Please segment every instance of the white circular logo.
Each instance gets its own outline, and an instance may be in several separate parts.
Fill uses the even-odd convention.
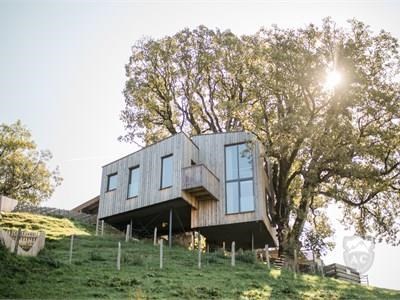
[[[369,270],[373,263],[374,257],[374,252],[373,250],[375,245],[373,238],[368,238],[364,239],[359,236],[348,236],[343,238],[343,245],[344,251],[343,255],[346,266],[353,268],[362,274]]]

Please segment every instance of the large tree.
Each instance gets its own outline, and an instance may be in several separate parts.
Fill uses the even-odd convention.
[[[9,125],[5,124],[0,124],[0,195],[7,196],[23,202],[28,202],[36,205],[45,200],[49,199],[53,192],[55,187],[61,183],[61,179],[57,168],[52,171],[47,167],[46,163],[53,157],[49,151],[38,151],[29,131],[22,125],[20,121]]]
[[[260,30],[257,34],[238,37],[229,31],[211,30],[203,26],[193,30],[186,29],[172,36],[156,40],[150,39],[141,40],[132,49],[132,55],[126,68],[128,80],[124,92],[127,105],[121,115],[127,131],[122,140],[147,144],[182,131],[188,134],[245,130],[252,132],[265,146],[265,168],[271,175],[269,202],[269,213],[277,229],[281,253],[312,243],[319,250],[328,244],[324,240],[333,233],[326,219],[328,205],[335,203],[343,210],[342,221],[364,236],[370,234],[394,244],[399,243],[400,183],[400,69],[399,46],[397,40],[384,30],[375,35],[365,24],[355,20],[350,20],[348,28],[340,28],[331,19],[324,19],[322,27],[311,25],[298,29],[283,29],[276,27]]]

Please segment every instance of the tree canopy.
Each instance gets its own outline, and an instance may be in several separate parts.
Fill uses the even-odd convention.
[[[29,202],[33,204],[38,204],[43,201],[49,199],[53,192],[55,187],[61,183],[61,179],[57,168],[51,172],[45,164],[53,157],[49,151],[38,151],[29,131],[18,121],[15,123],[10,125],[4,124],[0,124],[0,195],[7,196],[22,202]]]
[[[133,46],[131,56],[126,68],[127,80],[124,92],[126,105],[120,116],[127,131],[121,140],[148,144],[181,131],[190,135],[211,132],[246,130],[252,132],[265,146],[265,168],[271,172],[272,184],[269,213],[277,229],[281,252],[312,243],[320,250],[330,245],[325,240],[334,233],[327,220],[328,204],[337,203],[343,212],[342,223],[353,227],[361,235],[371,235],[395,244],[399,243],[400,182],[400,62],[398,41],[388,32],[373,33],[368,26],[357,20],[349,21],[348,27],[342,28],[328,18],[319,27],[312,24],[298,29],[264,28],[251,35],[238,36],[229,31],[212,30],[202,26],[192,30],[185,29],[173,35],[158,39],[142,39]],[[335,85],[327,81],[331,73],[340,78]]]

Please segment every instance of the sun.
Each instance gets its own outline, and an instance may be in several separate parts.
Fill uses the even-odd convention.
[[[327,74],[326,80],[324,84],[325,89],[330,90],[334,89],[341,81],[342,78],[340,73],[338,71],[334,70],[330,71]]]

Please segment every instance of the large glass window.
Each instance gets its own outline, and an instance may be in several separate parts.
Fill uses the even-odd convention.
[[[226,213],[234,213],[245,212],[254,210],[253,174],[253,167],[251,151],[246,144],[238,144],[225,147],[226,192]]]
[[[139,186],[139,181],[140,177],[139,166],[132,168],[129,169],[129,174],[128,193],[128,198],[132,198],[133,197],[138,196]]]
[[[115,190],[117,186],[117,173],[112,174],[108,175],[107,180],[107,191]]]
[[[171,155],[163,157],[162,160],[161,180],[161,188],[164,188],[172,186],[173,173],[172,158],[172,153]]]

